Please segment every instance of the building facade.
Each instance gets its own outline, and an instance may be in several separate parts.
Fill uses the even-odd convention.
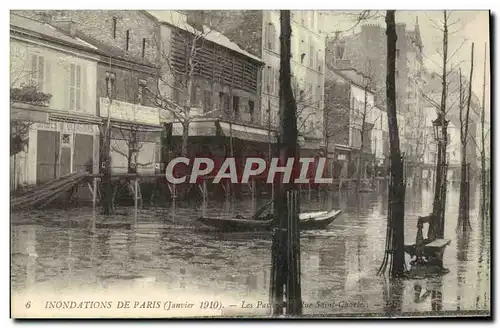
[[[93,103],[95,113],[98,117],[102,126],[106,126],[109,115],[111,131],[110,152],[112,173],[137,173],[153,174],[159,167],[161,126],[160,113],[148,91],[156,89],[159,74],[157,40],[158,24],[154,17],[142,11],[112,10],[50,10],[48,11],[20,11],[22,15],[43,21],[56,27],[65,34],[79,38],[92,46],[97,55],[97,66],[93,79],[94,99]],[[104,149],[103,144],[103,130],[101,128],[100,149]],[[99,162],[103,161],[103,154],[99,154]],[[103,166],[98,164],[99,170]]]
[[[301,150],[309,149],[314,152],[320,149],[324,135],[323,124],[325,57],[325,42],[326,38],[323,32],[322,19],[323,14],[317,11],[292,11],[292,34],[291,38],[292,50],[291,66],[292,70],[292,84],[297,104],[299,133],[302,137]],[[261,110],[260,123],[265,126],[269,125],[274,128],[278,127],[279,97],[279,88],[280,46],[279,42],[280,30],[280,14],[278,10],[268,11],[225,11],[223,18],[215,22],[211,19],[212,26],[233,40],[243,49],[260,58],[265,64],[260,81],[262,86],[260,106]]]
[[[261,150],[266,149],[269,142],[268,131],[260,125],[260,86],[259,82],[262,72],[262,62],[258,57],[247,52],[219,32],[204,24],[203,12],[191,11],[187,13],[180,11],[149,11],[160,23],[160,45],[162,76],[160,83],[160,93],[162,98],[183,107],[189,106],[189,156],[202,153],[215,157],[255,155]],[[170,145],[174,152],[179,152],[184,128],[181,120],[171,115],[170,120],[172,141]],[[275,135],[273,130],[272,137],[274,143]]]
[[[369,79],[361,73],[353,69],[337,69],[329,65],[327,68],[325,86],[325,108],[324,117],[328,155],[330,159],[330,169],[334,178],[356,178],[359,174],[362,179],[373,173],[370,169],[374,169],[375,166],[383,163],[384,158],[383,154],[387,147],[384,143],[384,131],[383,124],[385,112],[376,106],[374,92],[368,88]]]
[[[422,161],[423,152],[422,145],[417,145],[422,136],[423,125],[423,90],[424,84],[423,47],[417,18],[415,26],[413,30],[408,29],[406,25],[401,23],[396,24],[397,41],[396,46],[396,70],[395,74],[396,84],[396,105],[399,115],[398,124],[400,128],[400,144],[401,152],[405,154],[406,170],[408,177],[419,173],[413,172],[413,168],[418,166]],[[337,67],[342,68],[352,67],[370,77],[371,87],[374,91],[376,105],[380,108],[385,108],[386,94],[385,88],[387,68],[386,62],[387,54],[385,29],[379,25],[373,24],[363,24],[359,32],[352,35],[341,36],[338,32],[334,37],[327,39],[327,60]]]
[[[98,172],[99,130],[98,125],[100,121],[96,109],[96,81],[98,57],[95,47],[79,38],[69,35],[52,25],[12,13],[10,17],[11,61],[11,129],[24,124],[27,128],[25,132],[25,146],[23,150],[11,157],[13,171],[12,175],[13,189],[19,186],[46,182],[75,171],[86,170],[93,172]],[[43,105],[14,95],[30,89],[52,95]]]

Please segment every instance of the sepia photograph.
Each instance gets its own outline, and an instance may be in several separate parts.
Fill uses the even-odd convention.
[[[492,318],[492,211],[490,53],[492,12],[485,10],[265,10],[9,9],[10,156],[9,170],[10,192],[10,318],[15,319],[108,318],[143,319],[211,318],[272,319],[299,318]]]

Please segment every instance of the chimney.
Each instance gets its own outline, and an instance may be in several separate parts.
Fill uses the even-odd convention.
[[[53,25],[61,30],[65,31],[67,33],[72,37],[75,37],[77,26],[76,22],[71,19],[72,18],[66,17],[59,17],[52,22],[52,26]]]
[[[51,24],[52,20],[52,16],[49,12],[43,11],[36,13],[36,17],[35,19],[41,22]]]
[[[191,11],[187,11],[187,23],[199,31],[203,31],[203,28],[205,19],[205,15],[203,11],[201,10],[189,10]]]

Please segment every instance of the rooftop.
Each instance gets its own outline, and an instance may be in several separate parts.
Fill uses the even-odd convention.
[[[91,44],[83,40],[78,37],[72,37],[66,33],[49,24],[11,13],[10,16],[10,26],[19,28],[33,32],[52,38],[58,39],[77,46],[81,47],[85,47],[94,50],[98,49]]]
[[[105,44],[85,35],[77,29],[74,37],[67,32],[47,23],[16,14],[12,13],[10,15],[10,22],[11,28],[13,27],[39,34],[43,37],[46,37],[59,40],[71,45],[79,47],[94,53],[110,57],[121,59],[143,65],[153,66],[155,65],[141,58],[133,57],[121,49]]]
[[[186,16],[185,14],[176,11],[164,10],[149,10],[147,12],[157,19],[161,23],[165,23],[171,25],[188,32],[195,34],[202,34],[206,40],[210,41],[221,46],[239,53],[256,61],[261,62],[263,61],[260,58],[249,53],[242,49],[234,42],[219,32],[204,25],[204,32],[198,31],[196,29],[187,23]]]

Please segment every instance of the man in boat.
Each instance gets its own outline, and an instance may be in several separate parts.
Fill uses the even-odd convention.
[[[261,221],[265,221],[273,219],[274,217],[272,213],[269,213],[265,215],[260,215],[268,208],[273,204],[273,200],[270,200],[255,213],[254,214],[250,219],[258,220]],[[240,215],[236,215],[236,218],[239,219],[248,219]]]

